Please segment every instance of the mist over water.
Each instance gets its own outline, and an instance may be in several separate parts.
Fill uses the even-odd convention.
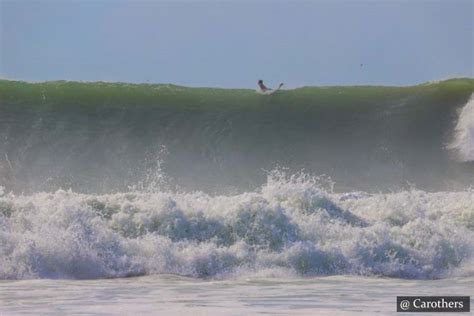
[[[272,95],[258,95],[254,91],[179,87],[171,85],[138,85],[99,83],[55,82],[34,84],[0,80],[0,279],[121,277],[154,274],[175,274],[203,278],[239,278],[249,276],[299,277],[347,274],[423,279],[473,275],[474,221],[474,184],[472,98],[474,79],[456,79],[410,87],[310,87],[278,92]]]

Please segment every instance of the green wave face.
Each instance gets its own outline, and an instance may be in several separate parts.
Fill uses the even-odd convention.
[[[0,183],[5,189],[24,192],[68,188],[83,192],[106,192],[126,190],[129,186],[165,175],[167,184],[189,190],[202,190],[219,193],[252,189],[265,182],[266,170],[282,167],[294,172],[302,170],[313,175],[331,176],[337,191],[363,190],[368,191],[398,190],[411,185],[427,190],[450,190],[466,188],[474,184],[474,164],[468,161],[459,162],[454,151],[447,149],[454,136],[459,114],[474,91],[474,79],[454,79],[441,82],[408,87],[359,86],[355,87],[308,87],[278,92],[272,95],[259,95],[255,91],[202,88],[188,88],[171,85],[137,85],[113,83],[89,83],[67,82],[29,83],[0,80]]]

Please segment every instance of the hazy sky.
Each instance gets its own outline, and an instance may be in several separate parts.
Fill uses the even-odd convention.
[[[142,1],[86,0],[80,1],[0,0],[1,47],[0,52],[0,77],[33,81],[56,80],[112,81],[170,83],[194,86],[254,87],[257,79],[263,79],[271,85],[284,82],[291,87],[306,85],[362,84],[395,84],[404,85],[457,76],[473,76],[474,37],[473,22],[474,15],[473,0],[449,0],[427,1],[408,0],[350,1]]]

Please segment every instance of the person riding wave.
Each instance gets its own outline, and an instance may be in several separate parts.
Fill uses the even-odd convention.
[[[257,82],[259,88],[261,92],[266,92],[274,90],[270,88],[269,88],[264,85],[263,80],[258,80],[258,84]],[[279,88],[278,86],[277,90],[280,89],[283,85],[283,83],[280,83]]]

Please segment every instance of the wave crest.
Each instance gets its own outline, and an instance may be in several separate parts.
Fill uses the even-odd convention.
[[[462,109],[459,116],[458,121],[455,128],[455,137],[453,142],[449,146],[449,148],[455,150],[460,161],[467,162],[474,161],[474,94],[472,94],[470,99],[467,103]]]

